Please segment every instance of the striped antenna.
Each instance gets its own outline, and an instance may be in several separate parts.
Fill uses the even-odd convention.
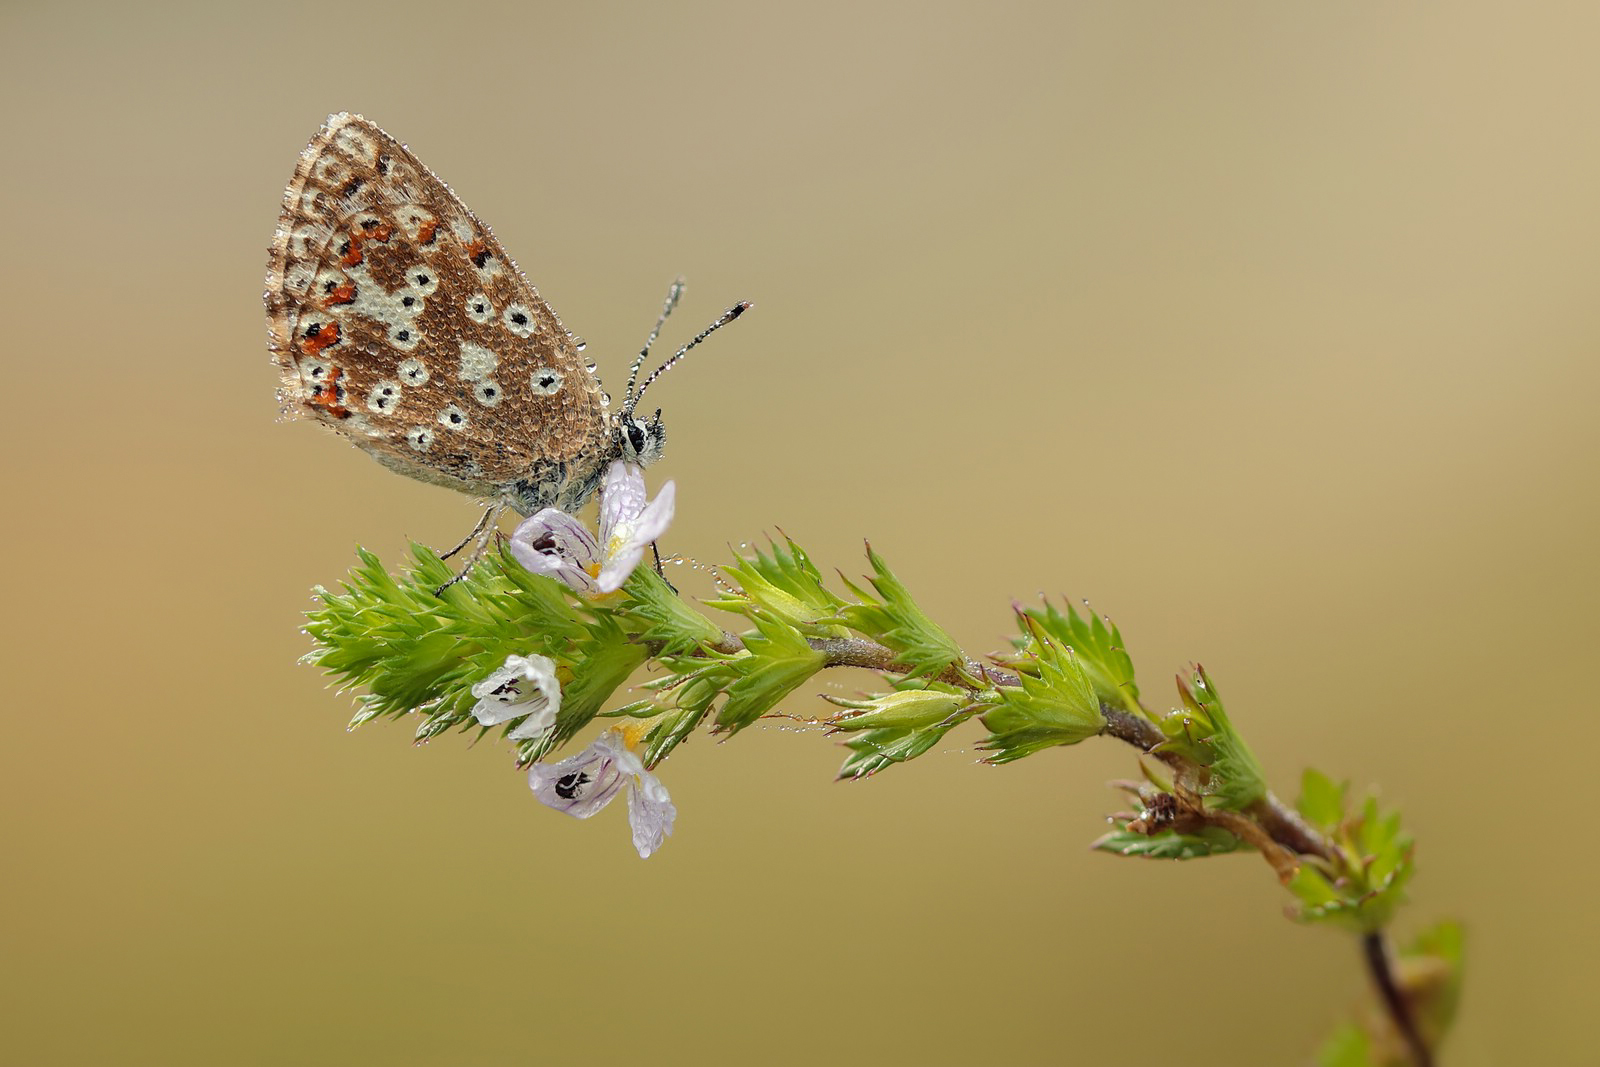
[[[631,415],[649,386],[664,373],[672,368],[690,351],[717,330],[732,322],[754,305],[748,301],[743,301],[730,308],[718,319],[695,336],[648,376],[639,387],[637,392],[626,400],[623,409],[623,415]]]
[[[658,320],[648,337],[640,353],[630,368],[630,374],[623,394],[625,410],[631,411],[636,400],[629,401],[634,395],[633,390],[640,370],[667,319],[676,306],[686,286],[686,280],[680,276],[671,285]]]

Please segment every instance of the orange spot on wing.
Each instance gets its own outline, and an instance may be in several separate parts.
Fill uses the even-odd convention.
[[[466,246],[466,253],[475,266],[482,268],[487,260],[491,255],[483,238],[479,237]]]
[[[362,262],[365,257],[361,246],[368,241],[388,242],[393,233],[393,223],[384,222],[370,228],[353,228],[348,236],[348,248],[340,260],[342,266],[347,268],[355,266]]]
[[[310,398],[306,401],[308,405],[325,408],[330,414],[337,418],[348,418],[349,410],[338,402],[338,393],[336,385],[343,373],[341,368],[333,367],[330,371],[328,379],[313,390]]]
[[[341,335],[340,327],[335,323],[329,323],[324,325],[315,336],[304,337],[301,342],[302,350],[314,355],[319,354],[326,348],[338,341]]]
[[[436,236],[438,225],[437,220],[429,220],[419,228],[417,240],[421,244],[432,244]]]
[[[353,282],[347,281],[332,291],[324,302],[324,307],[331,307],[337,305],[349,304],[353,302],[356,294],[356,287]]]

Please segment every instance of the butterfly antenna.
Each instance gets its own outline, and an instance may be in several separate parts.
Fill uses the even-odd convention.
[[[686,286],[686,280],[680,276],[671,284],[658,320],[648,337],[641,351],[630,368],[630,373],[623,396],[626,410],[631,411],[634,402],[634,386],[641,368],[667,319],[676,306]]]
[[[732,322],[753,306],[750,301],[743,301],[730,308],[719,318],[690,340],[671,357],[653,371],[643,382],[624,407],[624,414],[631,414],[646,391],[655,380],[678,363],[685,355],[716,331]]]

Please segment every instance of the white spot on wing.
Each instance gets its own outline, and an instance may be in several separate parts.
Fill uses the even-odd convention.
[[[408,321],[390,326],[388,339],[391,346],[402,351],[410,351],[416,347],[419,339],[420,332],[414,323]]]
[[[333,138],[334,147],[360,160],[370,164],[376,161],[377,152],[375,143],[362,132],[354,127],[346,125]]]
[[[372,412],[385,415],[392,414],[398,407],[401,397],[401,387],[399,381],[385,380],[374,386],[367,396],[367,406]]]
[[[522,305],[518,304],[512,304],[507,306],[502,315],[502,321],[506,328],[515,335],[521,338],[527,338],[535,332],[536,322],[531,311]]]
[[[558,393],[562,387],[564,378],[561,373],[550,367],[537,367],[530,374],[530,388],[535,395],[549,396]]]
[[[492,379],[486,379],[476,384],[474,388],[474,398],[483,406],[492,408],[500,402],[503,396],[503,391],[497,382]]]
[[[438,286],[438,279],[432,268],[424,264],[417,264],[408,269],[406,277],[411,290],[424,297],[432,295]]]
[[[498,356],[491,349],[469,342],[462,341],[460,345],[460,364],[459,377],[464,381],[475,382],[487,379],[494,371],[498,365]]]

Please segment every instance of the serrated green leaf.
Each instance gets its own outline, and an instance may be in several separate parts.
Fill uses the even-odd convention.
[[[852,735],[845,744],[851,751],[838,772],[839,779],[859,779],[871,776],[892,765],[909,761],[927,752],[954,726],[954,721],[918,728],[885,728]]]
[[[1096,840],[1090,848],[1120,855],[1156,859],[1185,860],[1235,852],[1249,848],[1243,841],[1219,827],[1205,826],[1195,833],[1181,833],[1171,830],[1149,835],[1126,829],[1115,830]]]
[[[1062,645],[1072,648],[1093,683],[1100,701],[1143,716],[1133,664],[1124,647],[1120,631],[1097,615],[1080,616],[1070,602],[1064,615],[1049,601],[1040,606],[1021,610],[1025,623],[1023,635],[1015,640],[1017,652],[999,659],[1002,664],[1016,670],[1025,670],[1036,655],[1037,633],[1046,634]]]
[[[648,567],[637,567],[622,588],[628,600],[619,610],[635,621],[638,641],[659,644],[661,657],[687,655],[701,648],[714,646],[724,638],[723,630],[686,603],[658,573]]]
[[[1309,861],[1303,863],[1287,887],[1302,902],[1297,917],[1309,923],[1331,923],[1359,933],[1368,933],[1385,927],[1404,898],[1404,888],[1412,875],[1411,840],[1401,827],[1398,813],[1381,813],[1374,798],[1369,798],[1358,818],[1344,822],[1334,840],[1336,846],[1331,875]]]
[[[726,661],[739,675],[727,688],[727,699],[717,714],[716,722],[718,730],[736,732],[753,723],[810,678],[826,664],[826,654],[810,647],[805,638],[786,624],[757,610],[752,614],[758,631],[745,636],[746,654]]]
[[[646,733],[643,760],[647,768],[654,768],[693,733],[705,716],[707,710],[703,707],[698,709],[690,708],[678,708],[663,714],[659,722]]]
[[[830,621],[845,602],[822,586],[820,574],[800,547],[785,536],[785,546],[774,545],[770,556],[758,550],[721,569],[738,582],[739,590],[705,602],[710,606],[749,616],[753,610],[759,610],[774,618],[783,619],[809,636],[824,637],[846,636],[847,630]]]
[[[1260,765],[1233,726],[1219,696],[1203,668],[1195,666],[1187,678],[1180,676],[1177,684],[1184,708],[1166,715],[1158,724],[1167,738],[1161,749],[1176,751],[1207,771],[1198,784],[1210,807],[1236,811],[1245,810],[1264,798],[1267,786]]]
[[[1335,782],[1315,769],[1308,768],[1303,771],[1301,791],[1297,806],[1298,810],[1310,823],[1326,832],[1330,832],[1339,826],[1344,817],[1344,802],[1346,787]]]
[[[832,622],[837,622],[894,650],[913,675],[937,675],[953,665],[965,664],[965,655],[953,639],[917,606],[906,587],[889,569],[883,560],[869,545],[866,551],[874,572],[868,580],[879,596],[874,597],[846,579],[846,584],[859,602],[841,607]]]
[[[426,716],[417,733],[426,739],[454,727],[478,729],[471,715],[471,686],[504,664],[507,655],[543,654],[570,666],[573,639],[584,633],[582,621],[568,594],[550,579],[529,574],[502,552],[482,559],[465,578],[438,595],[434,591],[454,576],[450,567],[424,546],[412,545],[413,565],[407,572],[391,576],[376,555],[358,548],[358,561],[338,594],[318,587],[320,606],[309,612],[306,630],[316,646],[306,659],[337,677],[343,689],[366,688],[353,723],[420,713]]]
[[[1100,733],[1106,725],[1096,688],[1074,651],[1039,631],[1034,642],[1030,671],[1018,671],[1019,685],[997,687],[1000,705],[984,714],[983,722],[992,733],[977,747],[991,753],[985,761],[998,764],[1012,761],[1049,747],[1075,744]]]

